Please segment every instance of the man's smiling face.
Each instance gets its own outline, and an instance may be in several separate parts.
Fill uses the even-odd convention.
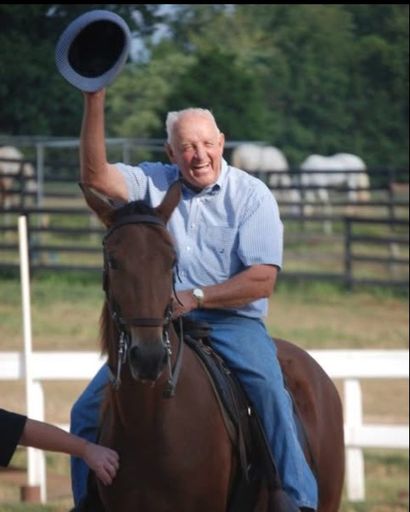
[[[219,130],[211,118],[197,113],[187,113],[180,118],[176,123],[174,127],[170,142],[167,146],[167,152],[171,162],[178,165],[184,179],[190,184],[196,188],[202,189],[216,182],[221,172],[222,157],[224,145],[224,136]]]

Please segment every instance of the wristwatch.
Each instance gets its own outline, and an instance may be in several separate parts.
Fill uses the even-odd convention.
[[[204,291],[200,288],[197,288],[193,289],[192,293],[197,302],[197,307],[199,308],[203,305],[204,299]]]

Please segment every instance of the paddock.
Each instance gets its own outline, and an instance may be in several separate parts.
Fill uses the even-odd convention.
[[[367,381],[386,380],[385,387],[390,386],[393,394],[398,393],[391,381],[408,379],[408,351],[394,349],[388,350],[369,350],[311,349],[311,353],[339,384],[340,393],[344,396],[348,470],[346,478],[346,499],[350,502],[360,502],[367,497],[363,470],[364,464],[364,450],[374,447],[381,449],[406,450],[408,446],[408,426],[393,423],[389,414],[384,420],[378,415],[378,421],[366,421],[363,409],[362,389]],[[30,364],[30,384],[32,400],[32,414],[37,418],[49,417],[48,397],[55,387],[61,390],[61,385],[71,387],[77,381],[84,384],[98,367],[101,360],[95,351],[68,352],[66,350],[57,352],[38,350],[33,351]],[[25,482],[24,495],[36,497],[43,500],[47,499],[46,487],[47,473],[42,454],[34,454],[29,462],[28,478],[33,479]],[[7,351],[0,354],[0,378],[10,390],[10,382],[24,383],[25,374],[24,370],[26,357],[23,352]],[[66,423],[61,424],[67,428]]]
[[[375,281],[376,285],[408,288],[408,224],[406,220],[408,204],[405,190],[394,190],[394,196],[387,184],[375,189],[379,173],[369,171],[369,176],[374,178],[370,204],[360,206],[361,215],[348,217],[335,206],[332,215],[335,231],[331,236],[324,234],[320,228],[324,216],[305,217],[287,213],[283,219],[287,228],[286,266],[280,278],[284,280],[306,280],[340,282],[359,290],[366,281]],[[31,270],[34,277],[44,271],[57,274],[74,271],[99,274],[101,270],[100,245],[102,231],[98,225],[91,226],[88,212],[84,208],[72,179],[51,180],[49,173],[43,183],[42,208],[24,208],[29,218]],[[78,331],[68,323],[67,328],[72,329],[58,348],[61,352],[50,354],[50,359],[41,360],[44,352],[54,352],[58,330],[47,335],[44,331],[40,337],[49,341],[40,341],[36,333],[34,337],[35,352],[39,367],[35,380],[38,393],[36,403],[41,405],[40,396],[44,397],[44,411],[46,419],[56,418],[57,423],[67,425],[67,413],[58,414],[57,395],[68,395],[74,390],[69,401],[77,394],[90,374],[80,368],[89,361],[90,367],[98,361],[98,354],[93,350],[95,334],[89,333],[88,345],[74,346]],[[381,380],[394,396],[401,392],[403,380],[407,383],[408,376],[349,376],[346,380],[359,380],[359,392],[356,384],[348,385],[356,396],[353,400],[356,404],[353,423],[361,416],[365,427],[379,426],[378,434],[371,434],[374,444],[386,425],[407,429],[389,433],[390,439],[398,440],[409,431],[401,415],[397,426],[391,414],[371,416],[364,410],[369,385]],[[17,275],[19,266],[16,230],[21,208],[8,210],[11,219],[5,230],[0,232],[1,271]],[[3,379],[3,367],[0,361],[0,390],[20,389],[13,401],[7,403],[21,407],[24,402],[23,380],[19,336],[14,335],[15,342],[3,351],[15,353],[11,357],[16,370],[13,377]],[[361,359],[355,368],[375,368],[378,372],[383,365],[372,364],[375,360],[371,358],[365,361]],[[366,458],[369,448],[352,441],[351,451]],[[353,237],[350,241],[350,279],[346,273],[347,235],[349,229]],[[404,351],[392,364],[395,368],[408,359],[408,352]],[[64,357],[66,350],[70,350],[63,371],[54,358]],[[371,430],[359,430],[359,443],[365,443]],[[344,392],[344,378],[337,377],[340,393]],[[379,448],[401,453],[408,448]],[[48,467],[47,478],[51,483],[55,477]],[[37,312],[33,319],[37,330],[40,319]],[[367,262],[356,260],[367,256],[376,260]],[[362,345],[361,355],[370,350],[370,346]],[[391,355],[396,348],[380,347]],[[10,339],[10,331],[1,337],[6,342]],[[363,409],[356,405],[361,393]],[[363,272],[356,269],[358,264],[366,266]],[[10,308],[3,312],[5,320],[10,314]],[[369,237],[381,239],[371,245]],[[365,487],[365,498],[370,500],[369,490]],[[363,220],[369,220],[369,226],[363,227]],[[13,315],[19,308],[18,302],[13,309]],[[46,217],[48,221],[47,226],[40,220]],[[376,225],[370,221],[378,219],[381,223]],[[327,358],[325,352],[317,357]],[[323,351],[313,347],[314,352]],[[77,297],[82,296],[79,288]],[[65,476],[66,488],[69,482]],[[73,356],[75,362],[69,364]],[[361,493],[356,489],[356,497]],[[48,489],[50,496],[55,494]],[[56,192],[55,197],[49,191]],[[370,266],[374,269],[369,273]]]

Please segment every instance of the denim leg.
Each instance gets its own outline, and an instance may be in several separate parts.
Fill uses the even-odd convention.
[[[70,432],[91,442],[96,442],[98,433],[100,409],[104,390],[106,385],[109,381],[109,377],[107,365],[103,365],[74,404],[71,411],[71,421]],[[81,458],[75,457],[71,457],[71,472],[72,488],[74,503],[77,506],[83,496],[85,495],[89,468]]]
[[[318,497],[317,483],[307,462],[298,439],[291,399],[284,385],[283,376],[276,353],[276,348],[262,321],[237,315],[228,315],[217,312],[196,310],[190,314],[190,318],[206,321],[212,326],[211,336],[214,349],[219,353],[241,382],[263,424],[284,488],[298,506],[317,509]]]

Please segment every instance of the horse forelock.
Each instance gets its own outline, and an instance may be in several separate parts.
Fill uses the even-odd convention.
[[[124,217],[135,214],[150,215],[157,216],[155,209],[147,204],[146,202],[141,200],[137,200],[126,204],[115,210],[114,217],[113,216],[114,223],[118,221]]]

